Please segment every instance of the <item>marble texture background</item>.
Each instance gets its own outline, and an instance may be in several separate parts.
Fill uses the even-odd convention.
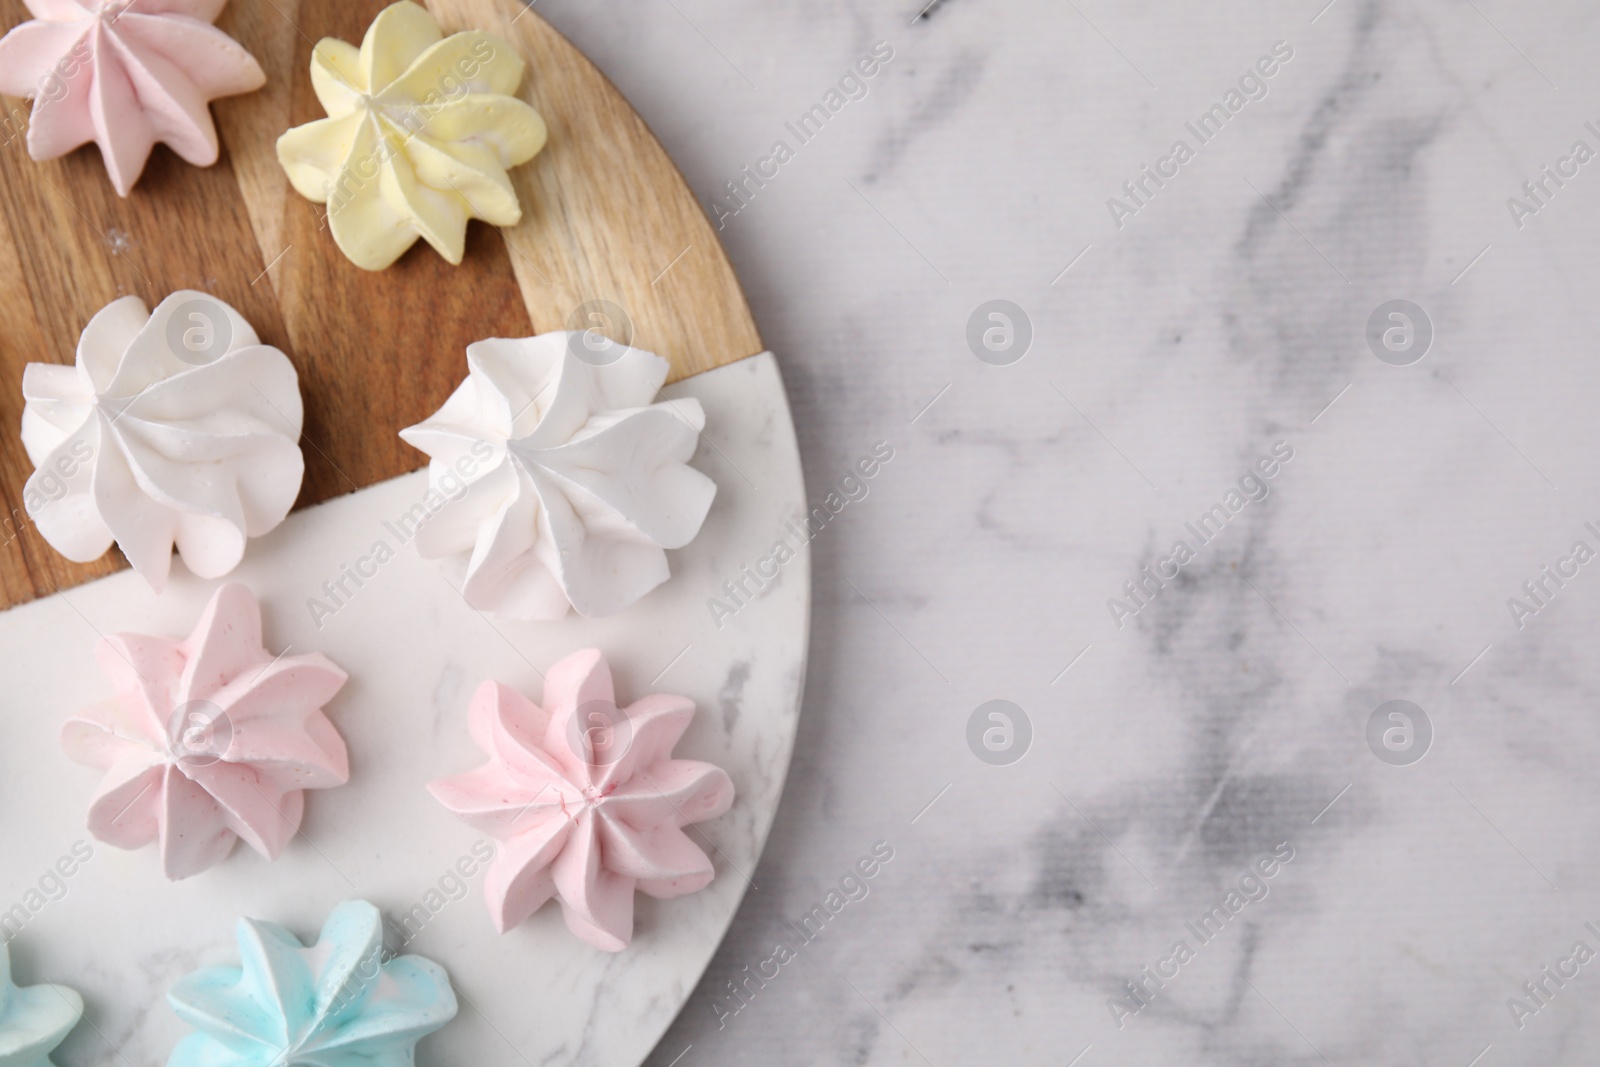
[[[1519,227],[1506,201],[1600,125],[1600,9],[1573,1],[1528,7],[1498,0],[995,2],[752,4],[728,0],[539,0],[538,9],[601,65],[652,124],[707,206],[752,164],[878,40],[895,58],[723,228],[769,345],[781,354],[815,500],[878,440],[896,457],[814,546],[814,650],[793,770],[768,849],[730,935],[650,1064],[1153,1064],[1583,1065],[1600,1057],[1600,964],[1582,968],[1518,1023],[1506,1002],[1584,943],[1600,951],[1600,810],[1597,658],[1583,651],[1600,623],[1600,566],[1586,566],[1519,628],[1506,603],[1600,524],[1594,298],[1600,164],[1587,164]],[[1119,630],[1105,605],[1280,440],[1295,456],[1151,604]],[[1279,40],[1294,53],[1253,101],[1119,229],[1105,206]],[[895,857],[812,943],[740,1002],[728,995],[879,840]],[[1402,368],[1375,359],[1363,335],[1374,308],[1399,297],[1422,306],[1438,334],[1425,358]],[[981,363],[964,337],[973,309],[996,297],[1017,302],[1032,321],[1032,349],[1009,367]],[[1366,743],[1368,717],[1388,699],[1413,700],[1433,723],[1431,751],[1413,766],[1386,765]],[[1016,702],[1033,724],[1030,751],[1009,767],[982,763],[965,741],[973,709],[996,697]],[[1185,926],[1222,900],[1255,858],[1283,842],[1295,857],[1205,946]],[[1120,1026],[1108,1003],[1182,939],[1195,957]]]

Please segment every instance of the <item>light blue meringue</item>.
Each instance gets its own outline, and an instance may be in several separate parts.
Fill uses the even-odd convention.
[[[198,970],[177,981],[167,997],[177,1015],[199,1031],[181,1040],[168,1060],[168,1067],[404,1067],[413,1064],[416,1042],[450,1022],[459,1008],[445,969],[430,960],[410,955],[385,960],[380,914],[372,904],[357,899],[339,904],[329,916],[315,945],[308,948],[280,925],[241,918],[237,930],[242,967],[215,967]]]
[[[83,1014],[83,1002],[78,993],[65,986],[44,984],[25,987],[16,987],[11,978],[9,943],[0,943],[0,1067],[53,1067],[49,1055],[75,1026]]]

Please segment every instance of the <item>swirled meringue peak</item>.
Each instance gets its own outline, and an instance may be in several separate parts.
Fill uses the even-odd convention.
[[[706,417],[693,397],[653,403],[669,369],[666,360],[639,349],[609,342],[601,362],[583,332],[553,332],[529,338],[481,340],[467,347],[468,376],[441,408],[424,422],[401,431],[401,438],[430,456],[430,517],[415,538],[421,555],[432,558],[470,552],[462,593],[473,608],[511,619],[561,619],[571,607],[586,618],[615,614],[670,577],[664,549],[682,548],[699,532],[717,489],[710,478],[688,466]]]
[[[33,98],[26,143],[33,160],[51,160],[92,141],[97,144],[115,190],[125,198],[139,177],[155,143],[166,143],[185,161],[201,167],[216,163],[220,148],[208,101],[259,89],[267,80],[257,61],[231,37],[212,26],[227,0],[24,0],[35,19],[16,26],[0,40],[0,93]]]
[[[81,995],[69,987],[58,985],[17,986],[12,980],[9,941],[0,942],[0,1067],[53,1067],[49,1055],[78,1023],[84,1013]]]
[[[278,157],[295,189],[313,202],[326,204],[329,227],[339,249],[360,268],[376,271],[390,266],[421,236],[451,264],[461,263],[468,219],[477,217],[499,227],[516,224],[522,209],[506,171],[533,158],[545,144],[548,129],[537,111],[512,95],[521,81],[525,64],[508,42],[480,30],[443,36],[431,13],[409,0],[401,0],[378,13],[359,48],[332,37],[321,40],[312,52],[311,81],[328,117],[288,130],[277,142]]]
[[[177,881],[222,862],[240,837],[268,859],[275,859],[298,830],[304,811],[304,790],[330,788],[349,781],[348,755],[344,741],[322,710],[348,679],[345,673],[319,653],[274,656],[263,646],[260,608],[249,588],[229,582],[216,591],[193,632],[184,640],[118,633],[101,639],[96,651],[98,663],[117,695],[83,710],[64,724],[60,741],[71,759],[106,771],[90,806],[88,826],[96,838],[119,848],[136,849],[157,841],[165,876]]]
[[[23,377],[22,441],[36,469],[24,487],[24,507],[39,532],[56,550],[77,563],[97,559],[115,542],[138,573],[159,593],[168,577],[174,544],[190,571],[203,578],[223,577],[241,561],[247,539],[270,531],[282,521],[300,491],[304,461],[298,445],[303,413],[297,374],[283,351],[261,344],[253,328],[231,306],[204,293],[179,290],[162,301],[152,314],[137,296],[121,297],[94,315],[80,336],[75,366],[29,363]]]
[[[273,923],[241,917],[236,932],[241,966],[206,967],[184,976],[168,992],[168,1002],[177,1015],[196,1030],[175,1046],[167,1067],[411,1067],[417,1042],[450,1022],[459,1008],[447,974],[439,964],[414,954],[390,958],[385,951],[379,909],[362,899],[339,903],[327,917],[315,946],[306,947],[291,932]]]
[[[603,951],[621,951],[632,938],[635,888],[661,900],[678,897],[703,889],[715,875],[710,859],[681,827],[722,815],[731,807],[735,791],[727,773],[710,763],[672,758],[672,751],[691,722],[696,707],[686,696],[648,695],[624,709],[617,708],[610,671],[599,649],[586,649],[567,656],[548,670],[542,709],[505,685],[490,681],[479,687],[468,710],[470,735],[490,759],[476,770],[429,783],[435,799],[474,828],[495,838],[501,845],[485,876],[485,892],[494,926],[503,933],[524,920],[552,897],[559,898],[566,923],[573,934]]]

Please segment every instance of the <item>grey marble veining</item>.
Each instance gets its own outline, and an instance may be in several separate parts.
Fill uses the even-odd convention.
[[[812,504],[845,487],[849,502],[810,545],[814,618],[806,699],[782,806],[728,936],[648,1061],[654,1067],[708,1064],[1393,1065],[1587,1067],[1600,1057],[1600,953],[1600,730],[1596,724],[1600,567],[1573,546],[1600,551],[1595,288],[1600,162],[1575,162],[1576,142],[1600,152],[1599,9],[1575,2],[1526,7],[1503,0],[1185,4],[1176,0],[759,4],[722,0],[539,0],[537,9],[595,60],[650,122],[711,214],[732,210],[721,231],[790,392]],[[191,884],[147,922],[164,943],[128,963],[95,954],[95,939],[123,936],[123,916],[85,903],[147,877],[149,856],[104,850],[13,950],[19,975],[73,980],[91,1005],[61,1062],[157,1062],[181,1029],[150,991],[232,950]],[[639,1033],[659,1028],[742,884],[725,877],[690,930],[642,902],[649,937],[686,936],[650,983],[573,954],[539,976],[565,989],[579,970],[597,1018],[640,1020],[594,1034],[526,986],[467,978],[534,1063],[635,1062]],[[74,837],[92,774],[51,775],[60,803],[38,806],[27,785],[56,728],[15,679],[8,697],[18,742],[5,758],[9,900],[26,890]],[[697,738],[742,737],[764,803],[776,792],[793,651],[674,667],[722,717]],[[424,687],[421,728],[466,766],[459,710],[482,670],[524,670],[482,632]],[[1365,335],[1374,310],[1400,298],[1422,307],[1436,334],[1426,356],[1401,367],[1377,359]],[[1021,306],[1034,334],[1026,355],[1003,366],[979,360],[967,338],[974,309],[999,298]],[[1394,699],[1423,708],[1433,736],[1419,763],[1368,740],[1373,712]],[[1001,766],[969,727],[980,704],[1013,701],[1032,727],[1024,758]],[[242,901],[310,931],[324,902],[273,897],[244,854],[217,875]],[[312,800],[307,834],[351,840],[383,796],[356,785]],[[423,1048],[452,1062],[515,1062],[480,1016]],[[425,950],[458,965],[480,924],[475,899],[446,913]],[[429,886],[429,870],[352,850],[356,872],[399,870],[382,903],[402,907]],[[564,944],[549,915],[505,947],[507,975],[526,975],[530,943]],[[417,801],[430,857],[468,842]],[[789,129],[838,88],[844,102],[805,142]],[[1203,140],[1189,129],[1237,87],[1242,103]],[[755,852],[761,817],[729,825],[736,861]],[[303,848],[279,869],[343,885]],[[881,41],[894,54],[857,88],[844,83]],[[359,750],[386,754],[381,720],[366,716]],[[652,632],[665,663],[680,643],[666,614]],[[787,156],[760,185],[744,177],[782,143]],[[1192,154],[1158,185],[1151,178],[1182,139]],[[1227,523],[1203,539],[1188,528],[1221,504]],[[95,696],[96,678],[60,671],[54,681]],[[437,772],[412,743],[406,781]],[[1291,55],[1240,88],[1280,41]],[[1245,484],[1278,444],[1293,455]],[[893,456],[861,481],[858,463],[887,449]],[[372,620],[406,606],[369,597]],[[1146,571],[1170,576],[1130,598]],[[359,657],[359,626],[339,637]]]
[[[1574,946],[1600,951],[1600,791],[1592,636],[1600,619],[1600,567],[1574,559],[1575,541],[1600,551],[1594,341],[1600,163],[1574,160],[1575,142],[1600,151],[1599,9],[1574,2],[1527,8],[1497,0],[1264,4],[936,2],[749,6],[728,0],[637,0],[600,7],[546,0],[538,8],[614,77],[663,139],[707,208],[878,40],[895,55],[721,231],[790,388],[812,497],[820,498],[877,440],[896,456],[814,545],[815,621],[809,683],[791,777],[753,892],[651,1065],[844,1063],[1586,1065],[1600,1057],[1600,983]],[[1425,357],[1402,367],[1378,360],[1365,338],[1369,316],[1395,298],[1421,306],[1436,334]],[[993,298],[1021,305],[1035,336],[1020,362],[989,366],[968,349],[968,316]],[[992,767],[968,749],[968,718],[989,699],[1015,701],[1033,725],[1026,758]],[[1373,711],[1398,698],[1423,708],[1434,736],[1421,762],[1392,766],[1366,740]],[[1185,532],[1281,441],[1294,455],[1207,545]],[[881,840],[895,855],[809,942],[794,927]],[[1196,550],[1155,597],[1117,624],[1106,604],[1182,539]],[[1293,53],[1203,144],[1188,129],[1281,42]],[[1123,192],[1182,138],[1193,156],[1136,203]],[[1204,941],[1189,928],[1219,904],[1229,921]],[[1281,845],[1294,855],[1262,878],[1255,863]]]

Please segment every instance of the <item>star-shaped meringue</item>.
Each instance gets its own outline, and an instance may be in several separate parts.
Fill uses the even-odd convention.
[[[329,117],[288,130],[277,142],[278,157],[296,190],[315,203],[326,203],[329,227],[337,245],[355,265],[371,271],[386,269],[421,236],[453,265],[462,262],[468,218],[476,217],[498,226],[511,226],[521,219],[521,206],[505,171],[534,157],[546,143],[546,123],[532,107],[511,95],[521,81],[525,63],[505,40],[478,30],[443,36],[431,13],[409,0],[400,0],[381,11],[368,29],[360,49],[336,38],[325,38],[312,50],[312,86]]]
[[[219,158],[218,139],[208,105],[212,99],[258,90],[267,80],[257,61],[231,37],[212,26],[227,0],[24,0],[35,20],[21,23],[0,40],[0,93],[34,99],[27,137],[28,153],[36,160],[53,159],[91,141],[99,146],[109,177],[119,195],[127,197],[156,142],[166,143],[189,164],[208,167]]]
[[[0,942],[0,1067],[52,1067],[51,1054],[83,1016],[83,1003],[79,994],[67,986],[46,984],[20,987],[13,982],[11,971],[9,941]]]
[[[320,653],[275,657],[263,647],[260,608],[250,589],[232,582],[217,589],[191,636],[184,640],[120,633],[103,638],[96,648],[98,664],[116,688],[116,697],[92,706],[66,722],[60,739],[72,760],[107,771],[91,803],[88,826],[96,839],[132,850],[158,840],[164,873],[174,881],[198,873],[225,859],[239,837],[268,859],[275,859],[299,829],[304,809],[304,790],[329,788],[349,781],[348,756],[344,740],[321,709],[345,684],[347,675]]]
[[[303,413],[297,374],[284,352],[261,343],[252,327],[229,305],[204,293],[179,290],[162,301],[152,314],[137,296],[122,297],[97,312],[81,334],[74,366],[28,363],[23,378],[22,441],[37,470],[24,486],[25,509],[44,539],[70,560],[87,563],[105,553],[115,541],[133,566],[159,593],[168,577],[174,543],[190,570],[202,578],[222,577],[240,562],[248,538],[266,533],[282,521],[299,492],[304,464],[298,443]]]
[[[400,432],[403,439],[431,457],[429,484],[439,503],[416,537],[419,553],[430,558],[470,552],[462,593],[473,608],[512,619],[561,619],[571,606],[587,618],[615,614],[670,577],[665,550],[684,547],[697,535],[717,490],[710,478],[688,466],[706,420],[701,405],[693,397],[652,404],[668,373],[667,361],[642,350],[612,343],[602,364],[590,361],[581,333],[553,332],[530,338],[481,340],[467,347],[468,376],[434,416]]]
[[[417,1042],[452,1020],[459,1006],[445,970],[438,964],[414,954],[386,959],[379,911],[365,900],[339,903],[328,917],[314,946],[306,947],[291,933],[275,923],[241,918],[236,929],[241,966],[208,967],[184,976],[167,993],[173,1012],[197,1030],[179,1042],[168,1061],[168,1067],[411,1067]]]
[[[663,694],[646,696],[623,710],[616,707],[610,671],[600,651],[588,648],[563,658],[546,675],[543,709],[502,684],[487,681],[476,692],[469,710],[469,733],[490,759],[476,770],[432,782],[428,788],[445,807],[502,845],[485,875],[485,893],[495,927],[505,933],[556,895],[573,934],[606,952],[624,949],[632,936],[635,889],[665,900],[704,889],[715,874],[709,857],[680,828],[719,816],[731,807],[735,790],[726,772],[709,763],[671,758],[696,709],[688,698]]]

